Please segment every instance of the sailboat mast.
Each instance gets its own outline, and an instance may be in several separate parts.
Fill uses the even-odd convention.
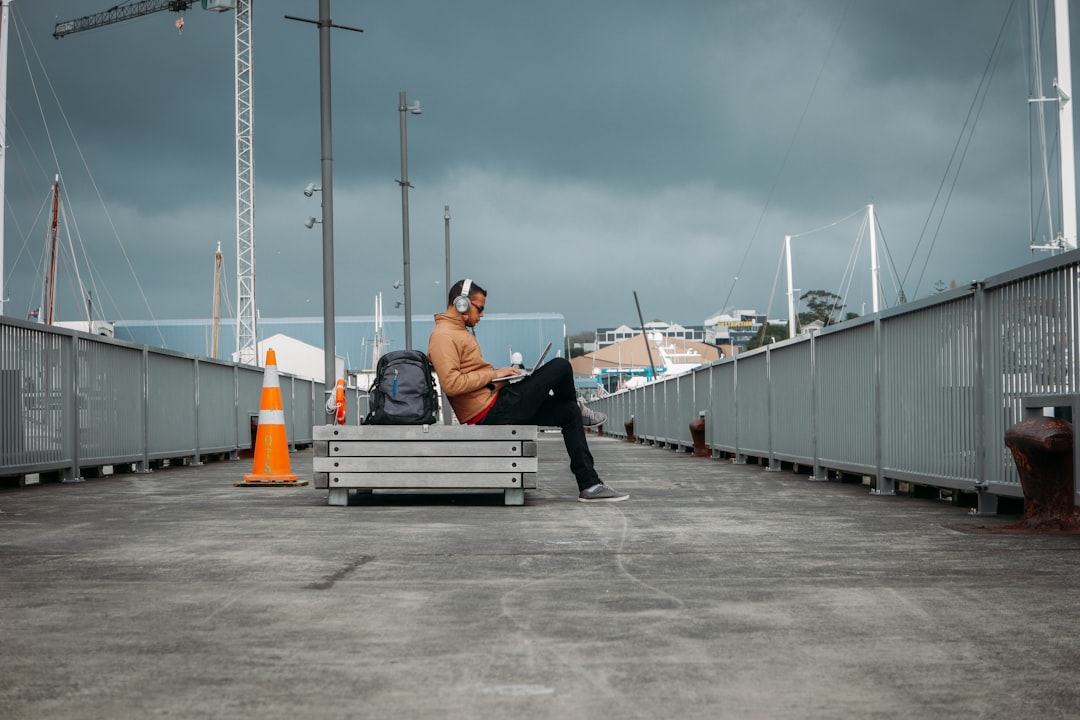
[[[57,174],[54,182],[53,195],[53,203],[50,227],[50,260],[47,283],[48,291],[46,297],[46,325],[52,325],[54,320],[55,290],[57,255],[59,192],[59,178]]]
[[[878,255],[876,229],[876,221],[874,211],[874,206],[872,203],[867,206],[868,212],[868,218],[871,252],[871,282],[873,299],[872,300],[872,309],[875,314],[879,311],[879,299],[880,291],[879,287],[880,277],[880,271]]]
[[[1062,204],[1062,242],[1065,250],[1077,249],[1077,222],[1075,165],[1073,127],[1071,68],[1071,51],[1069,35],[1069,23],[1068,0],[1055,0],[1055,25],[1057,57],[1057,76],[1055,84],[1059,100],[1060,158]]]
[[[213,299],[212,346],[211,357],[217,360],[220,314],[220,286],[222,259],[221,245],[218,241],[215,257],[214,294]]]
[[[791,255],[791,235],[785,235],[784,244],[784,251],[786,262],[786,274],[788,306],[789,338],[794,338],[796,334],[796,320],[794,296],[793,279]]]

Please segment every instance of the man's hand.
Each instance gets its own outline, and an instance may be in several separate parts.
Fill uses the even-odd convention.
[[[503,367],[505,368],[496,369],[495,372],[497,378],[502,378],[513,375],[521,375],[522,373],[520,369],[512,367]],[[509,380],[501,380],[493,383],[497,391],[500,390],[504,387],[509,384]]]

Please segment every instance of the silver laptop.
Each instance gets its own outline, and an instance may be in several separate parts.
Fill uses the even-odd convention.
[[[547,355],[551,348],[552,343],[548,342],[535,364],[530,368],[522,371],[522,374],[499,377],[495,378],[492,382],[507,381],[511,383],[518,382],[530,376],[538,368],[542,365]]]

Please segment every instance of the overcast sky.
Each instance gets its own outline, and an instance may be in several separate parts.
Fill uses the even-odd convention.
[[[443,206],[451,206],[452,275],[472,277],[488,290],[491,312],[561,312],[570,332],[636,322],[635,290],[645,318],[695,325],[722,309],[752,308],[786,318],[786,288],[779,270],[784,234],[794,234],[795,288],[836,291],[856,313],[871,309],[869,244],[860,213],[829,230],[805,235],[874,203],[884,239],[882,279],[887,305],[896,302],[898,274],[909,298],[927,296],[938,282],[978,280],[1046,256],[1030,252],[1029,119],[1028,3],[1010,0],[587,0],[376,0],[333,0],[332,20],[365,31],[332,33],[337,314],[371,315],[378,292],[391,314],[402,269],[398,92],[422,101],[423,115],[408,117],[413,306],[419,316],[445,308]],[[54,23],[106,9],[112,0],[13,0],[8,100],[5,314],[21,317],[39,305],[50,184],[60,171],[82,279],[106,319],[209,318],[212,312],[214,250],[222,243],[229,307],[236,308],[236,264],[233,51],[234,16],[191,9],[178,33],[173,12],[162,12],[55,40]],[[317,0],[258,0],[253,7],[256,300],[262,316],[320,316],[322,291],[321,230],[303,227],[308,215],[320,217],[319,195],[306,199],[301,190],[320,177],[318,34],[315,26],[283,19],[285,14],[317,18]],[[59,284],[58,318],[80,320],[69,258]],[[1053,19],[1046,20],[1043,42],[1052,61]]]

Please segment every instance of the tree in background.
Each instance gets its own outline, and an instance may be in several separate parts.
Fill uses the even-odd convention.
[[[824,326],[835,324],[842,319],[850,319],[853,314],[844,315],[843,311],[845,307],[841,297],[833,293],[822,290],[811,290],[800,296],[800,301],[805,302],[807,310],[798,314],[798,319],[801,326],[817,321],[821,322]]]
[[[751,350],[778,341],[787,339],[790,331],[786,325],[777,325],[765,323],[760,330],[747,344],[747,350]]]
[[[595,331],[584,331],[567,336],[568,351],[568,355],[570,359],[586,354],[586,351],[582,345],[594,342],[596,337]]]

